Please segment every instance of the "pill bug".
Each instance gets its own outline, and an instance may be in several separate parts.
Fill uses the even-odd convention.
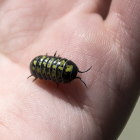
[[[38,78],[40,79],[51,80],[57,83],[57,87],[59,82],[60,83],[62,82],[63,84],[68,83],[69,83],[75,79],[80,79],[83,84],[87,87],[85,83],[80,77],[76,77],[78,72],[80,73],[84,73],[90,70],[92,66],[88,69],[85,71],[79,71],[79,70],[76,64],[70,60],[66,59],[67,58],[62,58],[58,56],[57,58],[56,53],[56,51],[54,55],[54,56],[42,55],[36,57],[31,61],[30,66],[30,70],[31,74],[27,79],[32,76],[33,76],[36,78],[32,81],[34,81]]]

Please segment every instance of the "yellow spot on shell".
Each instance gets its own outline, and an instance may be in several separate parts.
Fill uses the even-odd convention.
[[[45,68],[42,69],[42,74],[45,74]]]
[[[40,73],[40,69],[41,68],[37,67],[37,73]]]
[[[44,67],[46,67],[46,62],[43,62]]]
[[[62,71],[63,69],[63,67],[59,66],[58,69]]]
[[[73,68],[73,65],[66,65],[65,73],[66,72],[71,72]]]
[[[63,66],[65,64],[65,60],[62,60],[60,64],[60,66]]]
[[[50,68],[51,67],[51,63],[48,63],[47,66],[47,68]]]
[[[47,63],[47,68],[50,68],[52,63],[54,59],[55,58],[51,58],[51,62],[50,60],[48,64]]]
[[[60,80],[61,77],[61,73],[62,72],[58,71],[58,75],[57,75]]]
[[[43,62],[39,62],[39,66],[41,66],[41,63]]]
[[[58,59],[57,58],[56,63],[59,62],[60,59]]]
[[[46,64],[49,59],[49,57],[48,57],[44,60],[43,64],[45,68],[46,66]]]
[[[56,69],[56,65],[53,65],[52,68],[55,69]]]
[[[40,59],[43,59],[47,56],[44,56]]]
[[[49,75],[49,71],[47,71],[47,75]]]
[[[55,76],[55,70],[53,68],[51,75],[54,79]]]
[[[35,71],[35,67],[32,67],[32,70]]]
[[[33,64],[36,65],[37,61],[35,60],[34,59]]]

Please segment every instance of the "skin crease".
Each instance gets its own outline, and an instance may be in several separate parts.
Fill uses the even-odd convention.
[[[1,0],[0,4],[0,86],[0,134],[1,140],[90,140],[114,140],[118,138],[124,127],[134,107],[139,96],[140,70],[140,7],[140,0],[134,0],[85,0],[25,0]],[[53,56],[55,52],[62,57],[69,59],[75,62],[81,71],[87,70],[91,65],[92,69],[86,73],[78,74],[88,87],[87,89],[79,79],[76,79],[69,84],[60,84],[58,89],[56,83],[49,81],[48,83],[44,80],[37,80],[32,83],[33,78],[26,79],[30,75],[29,66],[32,59],[37,56],[47,54]]]

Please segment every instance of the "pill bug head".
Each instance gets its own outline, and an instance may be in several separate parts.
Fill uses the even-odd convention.
[[[66,63],[62,73],[63,81],[63,83],[68,83],[75,79],[77,75],[78,71],[78,68],[75,63],[70,60],[69,59]]]
[[[73,62],[69,60],[68,60],[65,66],[63,73],[63,77],[64,83],[68,83],[75,79],[80,79],[83,84],[87,87],[84,81],[79,77],[77,77],[77,74],[80,73],[84,73],[90,70],[92,66],[88,69],[85,71],[80,71],[74,62]]]
[[[77,74],[79,70],[77,66],[75,65],[73,65],[73,70],[72,68],[71,77],[70,75],[71,79],[76,79]]]

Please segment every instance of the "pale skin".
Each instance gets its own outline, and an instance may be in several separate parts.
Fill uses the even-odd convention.
[[[0,2],[0,78],[0,140],[115,140],[121,133],[135,105],[139,95],[140,71],[140,4],[139,0],[66,0],[17,0],[6,0]],[[29,65],[31,60],[38,55],[54,55],[55,51],[62,57],[69,59],[75,62],[81,71],[87,70],[91,66],[91,70],[86,73],[78,74],[86,84],[88,88],[77,78],[69,84],[60,84],[58,89],[57,84],[53,82],[48,82],[38,79],[32,83],[33,77],[27,78],[30,74]]]

